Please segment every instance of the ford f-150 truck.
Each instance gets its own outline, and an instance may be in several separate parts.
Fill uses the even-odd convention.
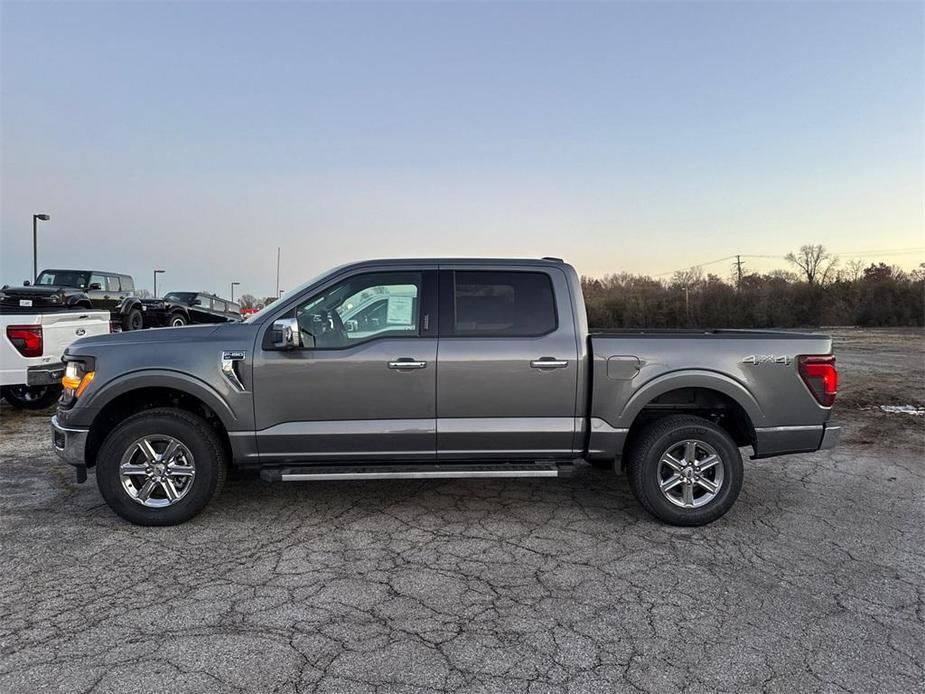
[[[265,480],[292,481],[394,478],[555,477],[569,470],[577,459],[626,471],[632,491],[645,509],[669,524],[698,525],[720,518],[735,502],[743,481],[742,447],[751,447],[754,459],[834,447],[840,430],[829,421],[837,383],[831,339],[820,335],[757,331],[626,331],[589,333],[578,273],[562,260],[431,259],[370,261],[343,266],[309,282],[240,323],[133,332],[82,339],[67,349],[63,394],[51,427],[54,447],[85,481],[87,467],[95,468],[100,493],[118,515],[140,525],[178,524],[194,516],[219,492],[229,466],[256,469]],[[372,321],[356,317],[374,299],[386,299]]]

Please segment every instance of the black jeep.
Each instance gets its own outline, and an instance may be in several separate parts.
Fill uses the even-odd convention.
[[[114,322],[120,324],[123,330],[136,330],[144,327],[141,301],[134,294],[134,283],[131,276],[113,272],[93,270],[47,269],[40,272],[33,286],[27,280],[22,287],[4,286],[0,291],[0,310],[7,313],[22,312],[44,312],[60,310],[89,309],[108,310]]]

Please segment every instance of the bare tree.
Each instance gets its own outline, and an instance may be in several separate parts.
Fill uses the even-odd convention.
[[[136,288],[133,293],[137,298],[144,299],[153,298],[153,294],[149,290],[142,288]]]
[[[257,307],[260,302],[255,296],[248,294],[242,294],[239,298],[238,302],[242,308],[249,309]]]
[[[846,278],[850,281],[857,281],[862,275],[865,267],[863,259],[855,258],[848,262],[846,266]]]
[[[809,284],[825,284],[830,278],[838,262],[838,258],[826,251],[825,247],[820,244],[810,244],[801,246],[798,253],[788,253],[784,258],[789,262],[799,268]]]
[[[704,274],[701,266],[693,266],[684,270],[679,270],[674,273],[670,282],[670,286],[681,287],[687,287],[692,289],[703,284],[704,280]]]

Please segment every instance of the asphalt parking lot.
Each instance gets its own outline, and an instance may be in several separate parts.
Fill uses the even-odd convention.
[[[0,691],[7,692],[411,692],[922,691],[925,644],[925,417],[880,412],[877,404],[925,404],[923,331],[841,331],[837,343],[844,388],[837,415],[848,427],[845,444],[833,451],[747,463],[744,490],[733,511],[710,527],[686,529],[662,526],[636,504],[623,477],[584,466],[566,480],[347,482],[273,485],[254,480],[229,482],[221,496],[196,520],[176,528],[139,528],[124,523],[104,506],[93,479],[81,486],[50,451],[46,413],[27,415],[3,407],[0,428],[2,575],[0,586]]]

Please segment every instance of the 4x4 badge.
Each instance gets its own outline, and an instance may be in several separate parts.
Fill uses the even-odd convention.
[[[779,364],[788,365],[792,363],[792,357],[785,355],[752,355],[745,357],[742,361],[742,363],[754,365],[767,364]]]

